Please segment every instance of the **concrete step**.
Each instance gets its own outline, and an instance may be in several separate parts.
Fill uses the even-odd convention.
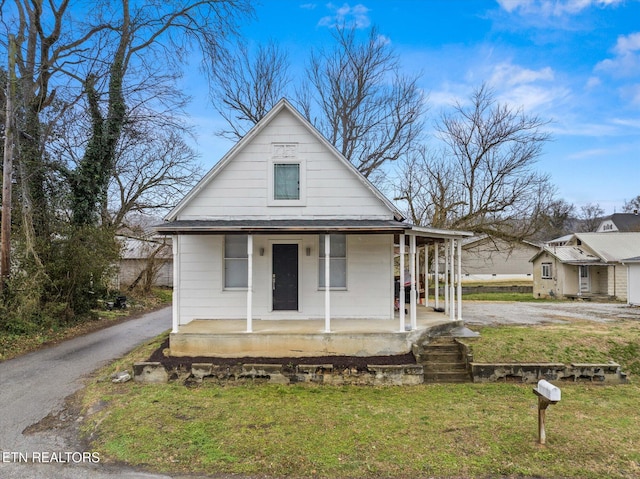
[[[453,339],[443,338],[426,346],[423,354],[421,363],[424,369],[424,377],[425,383],[457,383],[470,382],[471,380],[463,355],[460,345],[454,342]]]
[[[471,381],[469,374],[465,371],[463,372],[426,372],[424,375],[424,379],[425,383],[463,383]]]
[[[433,352],[429,351],[422,355],[425,362],[457,362],[463,360],[461,352]]]
[[[436,372],[457,372],[461,371],[465,372],[467,371],[466,366],[464,362],[453,362],[449,363],[439,362],[427,362],[422,364],[425,371]]]

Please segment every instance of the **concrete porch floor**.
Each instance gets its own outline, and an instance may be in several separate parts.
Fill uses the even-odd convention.
[[[290,320],[254,320],[251,334],[246,331],[246,320],[228,319],[195,320],[180,327],[178,333],[172,333],[170,339],[170,352],[171,356],[236,357],[275,357],[354,356],[375,356],[405,354],[411,351],[413,344],[422,342],[430,336],[436,336],[462,327],[461,321],[452,321],[444,313],[434,312],[432,307],[417,306],[417,329],[412,331],[400,331],[398,312],[393,320],[343,318],[331,320],[331,333],[324,332],[324,319]],[[410,320],[406,314],[405,325],[410,327]]]

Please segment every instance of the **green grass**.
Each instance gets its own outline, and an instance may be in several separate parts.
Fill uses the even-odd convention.
[[[503,384],[424,385],[408,387],[340,387],[309,385],[282,386],[253,383],[218,385],[206,383],[192,389],[177,383],[162,385],[117,384],[95,381],[85,390],[84,407],[100,402],[107,406],[85,419],[83,433],[105,462],[122,461],[136,467],[172,474],[240,474],[271,477],[389,477],[508,477],[623,478],[640,477],[640,423],[637,419],[640,389],[637,384],[614,386],[567,384],[562,385],[562,401],[547,411],[547,447],[537,445],[537,401],[529,385]],[[482,338],[472,344],[478,360],[593,361],[611,357],[626,365],[638,360],[639,325],[629,320],[606,324],[574,322],[568,325],[484,328]],[[144,359],[165,338],[163,334],[136,352],[112,364],[103,374],[130,367],[133,361]]]
[[[105,385],[100,398],[109,405],[85,424],[85,432],[96,437],[90,447],[108,461],[123,461],[132,465],[166,473],[231,474],[307,477],[490,477],[516,475],[540,477],[611,478],[636,477],[640,472],[640,426],[636,420],[640,394],[638,385],[611,387],[575,385],[563,387],[563,400],[547,411],[547,447],[537,445],[537,403],[529,385],[426,385],[410,387],[353,387],[249,385],[227,386],[203,385],[192,390],[178,384],[144,386],[130,383],[123,385]]]
[[[484,293],[475,293],[463,294],[462,297],[465,300],[490,301],[501,301],[534,302],[538,302],[542,300],[535,300],[531,293],[503,292],[498,293],[490,292]]]
[[[568,319],[565,324],[544,324],[538,325],[489,327],[479,328],[481,338],[469,342],[473,350],[475,362],[521,362],[602,363],[613,361],[621,365],[623,371],[629,374],[640,375],[640,325],[637,321],[625,320],[603,323]]]

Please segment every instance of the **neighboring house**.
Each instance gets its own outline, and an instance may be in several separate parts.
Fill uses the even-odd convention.
[[[640,306],[640,256],[631,258],[623,260],[623,264],[627,265],[628,271],[628,294],[627,301],[629,305]]]
[[[171,355],[269,356],[339,354],[377,355],[393,353],[392,337],[387,337],[376,346],[366,341],[346,340],[338,344],[338,334],[332,334],[337,321],[345,328],[358,324],[371,334],[387,320],[393,321],[395,331],[404,331],[405,308],[394,311],[394,244],[407,241],[408,264],[414,266],[416,246],[437,243],[449,246],[469,233],[415,227],[404,222],[401,213],[295,109],[286,100],[282,100],[228,152],[182,200],[156,229],[173,237],[174,281],[173,324],[171,339]],[[206,331],[232,324],[243,324],[240,334],[219,339]],[[407,326],[417,329],[415,300],[407,311]],[[306,328],[315,333],[304,339],[291,340],[293,332]],[[455,311],[454,298],[449,295],[449,311]],[[264,332],[265,328],[275,331],[268,337]]]
[[[143,286],[151,286],[172,287],[173,283],[172,250],[171,237],[154,236],[147,238],[124,236],[117,236],[122,245],[122,252],[118,275],[119,289],[123,289],[138,285]]]
[[[532,266],[529,259],[540,250],[540,246],[526,241],[521,241],[514,244],[499,238],[493,238],[487,235],[483,235],[462,240],[462,267],[463,281],[523,280],[532,280]]]
[[[640,215],[637,213],[616,213],[608,217],[604,218],[595,232],[601,233],[618,232],[640,232]]]
[[[623,260],[640,255],[640,233],[576,233],[561,246],[546,246],[532,258],[534,282],[533,291],[535,297],[578,297],[603,296],[627,301],[628,272]]]

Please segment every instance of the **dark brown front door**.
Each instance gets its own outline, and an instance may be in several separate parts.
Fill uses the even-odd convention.
[[[273,310],[298,310],[298,244],[273,244],[272,284],[273,292]]]

